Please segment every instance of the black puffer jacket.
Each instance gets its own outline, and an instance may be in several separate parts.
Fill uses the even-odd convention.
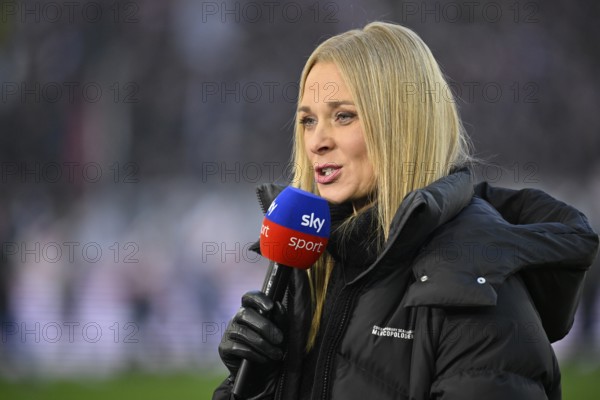
[[[580,212],[540,191],[529,189],[517,191],[493,188],[484,183],[473,187],[468,172],[458,172],[409,194],[402,203],[393,221],[388,242],[375,261],[350,278],[329,302],[330,313],[323,322],[311,399],[359,399],[536,400],[561,398],[560,373],[550,342],[561,339],[571,328],[585,272],[597,253],[598,238]],[[305,271],[295,270],[286,299],[291,323],[286,357],[275,393],[266,393],[260,398],[297,400],[303,371],[304,349],[310,318],[309,288]],[[280,189],[266,184],[258,190],[263,204],[268,206]],[[229,383],[224,383],[215,393],[214,399],[228,399]]]

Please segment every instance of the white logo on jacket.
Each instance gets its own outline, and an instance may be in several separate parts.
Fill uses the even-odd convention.
[[[399,339],[412,340],[414,337],[414,330],[407,330],[399,328],[387,327],[381,327],[374,325],[372,329],[372,334],[376,336],[385,337],[390,337]]]

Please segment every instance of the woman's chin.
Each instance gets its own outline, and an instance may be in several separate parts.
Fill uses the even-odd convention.
[[[319,192],[320,196],[329,202],[335,204],[340,204],[346,201],[348,201],[348,198],[332,188],[324,187],[326,188],[320,187],[319,188]]]

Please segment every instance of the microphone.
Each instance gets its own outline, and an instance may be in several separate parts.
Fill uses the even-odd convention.
[[[307,269],[318,260],[326,248],[330,232],[330,215],[328,203],[325,199],[308,192],[288,186],[273,200],[266,213],[261,227],[260,240],[260,250],[262,255],[271,261],[261,290],[271,299],[275,301],[281,301],[285,293],[292,268]],[[237,374],[232,391],[235,398],[245,398],[248,391],[256,380],[251,377],[252,365],[249,361],[244,359]]]

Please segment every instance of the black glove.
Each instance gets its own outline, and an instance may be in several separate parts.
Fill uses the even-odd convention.
[[[223,336],[218,349],[221,359],[230,372],[232,377],[236,376],[242,360],[246,359],[255,364],[259,365],[264,372],[265,379],[272,378],[273,372],[277,370],[284,355],[284,331],[287,325],[287,320],[285,310],[282,304],[269,299],[263,292],[253,291],[242,295],[242,306],[230,322]]]

